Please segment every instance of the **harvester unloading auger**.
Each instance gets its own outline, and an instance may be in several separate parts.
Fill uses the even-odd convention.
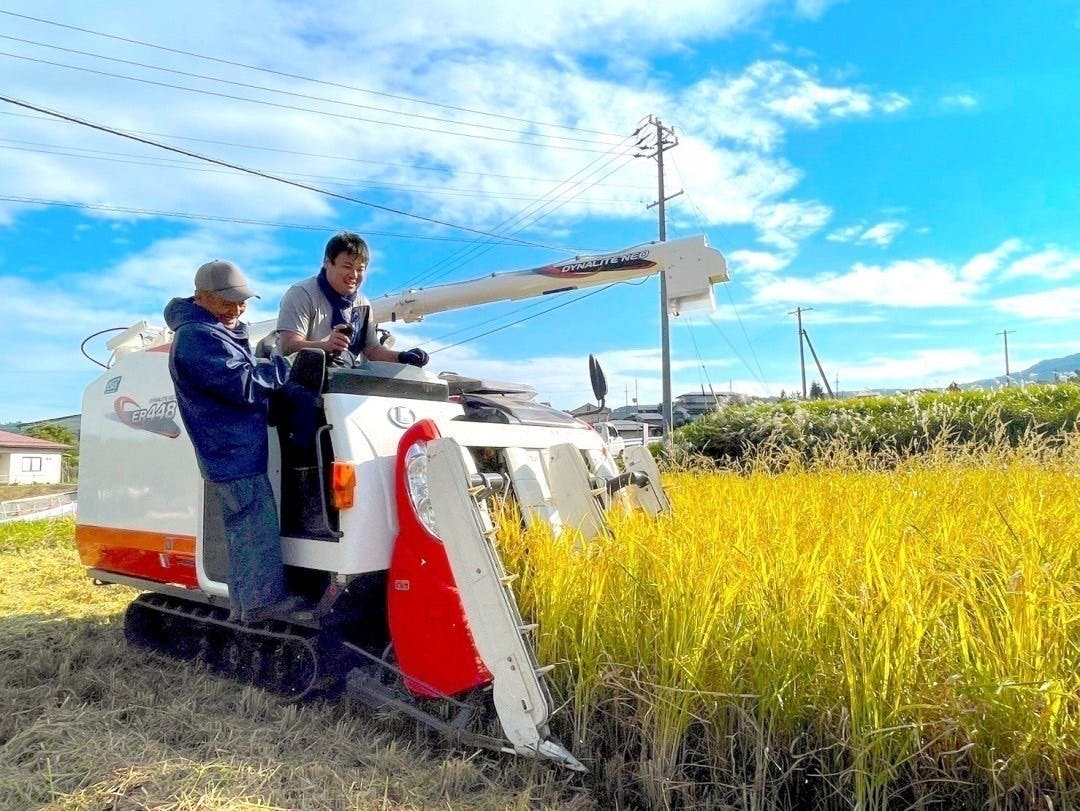
[[[271,428],[269,475],[276,491],[290,588],[316,605],[313,620],[243,624],[231,620],[223,526],[203,488],[190,442],[179,417],[167,364],[172,333],[141,322],[109,341],[110,364],[84,393],[80,446],[80,493],[76,541],[82,561],[95,581],[130,585],[144,592],[127,610],[124,632],[132,642],[296,698],[345,690],[374,706],[401,712],[464,744],[549,759],[577,771],[585,768],[549,734],[552,702],[531,642],[537,628],[523,620],[495,544],[490,501],[513,497],[525,522],[545,521],[555,534],[572,527],[588,539],[605,530],[603,510],[613,497],[656,513],[668,508],[655,465],[646,448],[628,449],[621,471],[594,429],[566,413],[534,402],[531,389],[386,363],[329,368],[321,352],[306,350],[293,365],[293,380],[310,387],[318,399],[320,423],[312,455],[297,459]],[[665,271],[671,312],[712,301],[712,284],[728,279],[722,255],[694,236],[391,296],[373,301],[373,318],[383,323],[466,306],[633,279]],[[253,341],[273,330],[272,323],[252,325]],[[598,399],[605,387],[601,373],[592,375]]]

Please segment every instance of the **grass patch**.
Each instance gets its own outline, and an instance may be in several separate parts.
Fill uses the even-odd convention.
[[[63,484],[40,484],[24,485],[8,484],[0,485],[0,502],[73,491],[77,490],[77,484],[73,483]]]
[[[469,751],[454,751],[416,725],[343,700],[295,705],[263,692],[127,646],[123,637],[122,613],[136,592],[123,586],[93,586],[74,552],[70,519],[0,526],[0,808],[84,811],[156,809],[220,811],[224,809],[478,809],[592,809],[580,780],[541,764]]]

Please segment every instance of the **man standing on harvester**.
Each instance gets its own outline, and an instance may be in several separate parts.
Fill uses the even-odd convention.
[[[286,593],[276,501],[267,475],[268,455],[267,413],[269,393],[287,387],[288,367],[281,355],[257,362],[250,349],[247,326],[239,320],[250,297],[257,297],[241,270],[232,262],[217,260],[202,265],[196,273],[194,297],[172,299],[163,311],[167,325],[174,333],[169,363],[179,411],[192,442],[208,498],[216,501],[223,518],[228,556],[228,586],[233,609],[231,619],[252,623],[272,619],[300,618],[301,602]]]
[[[306,348],[322,349],[329,358],[340,357],[345,351],[355,359],[395,362],[422,367],[428,362],[428,354],[419,347],[398,353],[382,346],[378,340],[376,326],[370,316],[370,302],[359,290],[370,259],[370,251],[365,241],[356,233],[344,232],[333,236],[326,245],[322,267],[317,275],[294,285],[287,290],[281,301],[277,329],[280,353],[287,356]]]

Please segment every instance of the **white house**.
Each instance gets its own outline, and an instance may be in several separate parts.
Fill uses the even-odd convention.
[[[63,444],[12,433],[0,430],[0,484],[49,484],[60,483],[62,479],[62,453],[70,447]]]

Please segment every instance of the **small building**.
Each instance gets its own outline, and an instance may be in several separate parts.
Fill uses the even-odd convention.
[[[685,410],[691,419],[696,419],[702,416],[719,410],[728,405],[738,405],[745,404],[749,399],[745,395],[726,392],[690,392],[678,396],[674,401]]]
[[[0,430],[0,484],[54,484],[62,482],[62,453],[70,447],[64,444],[8,432]]]
[[[606,407],[602,408],[591,403],[586,403],[568,412],[573,416],[589,424],[593,424],[611,419],[612,410]]]

